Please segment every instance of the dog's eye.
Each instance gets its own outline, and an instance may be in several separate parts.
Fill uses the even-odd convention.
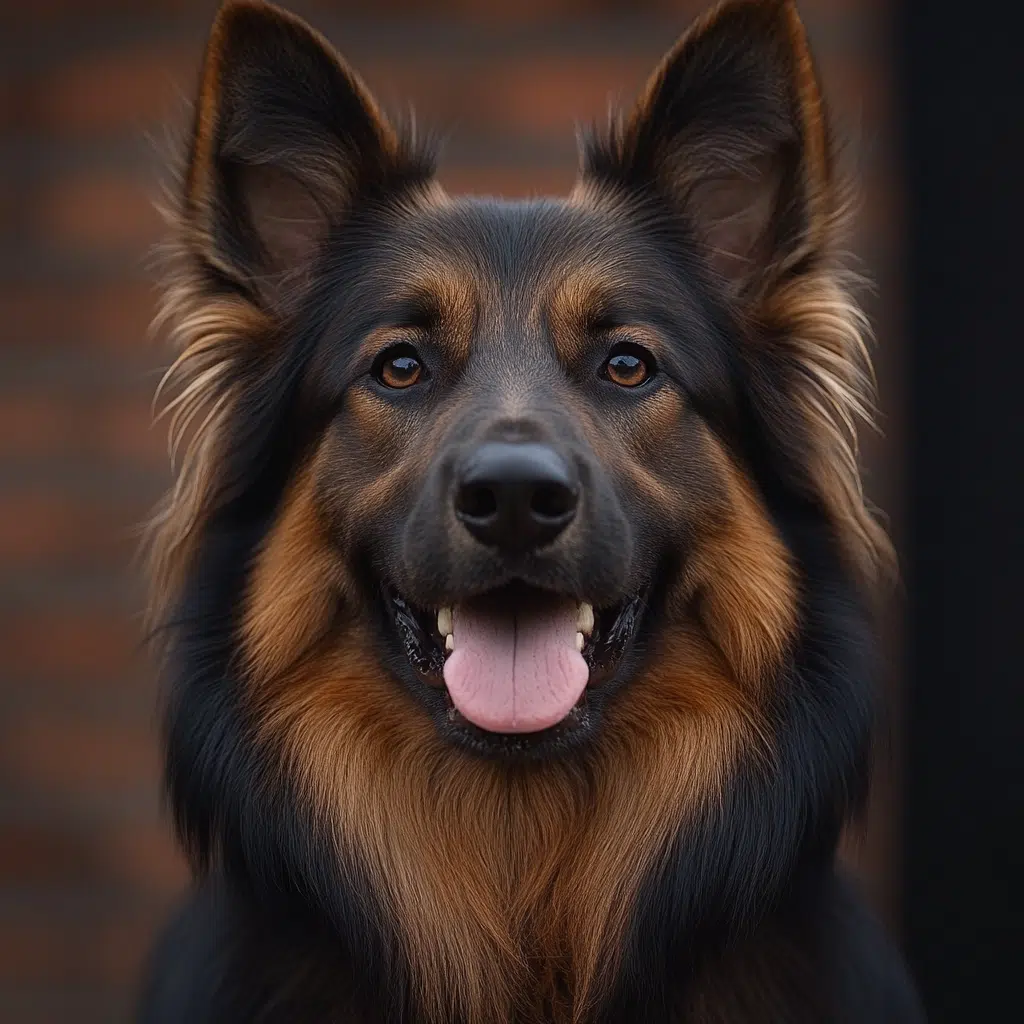
[[[602,376],[621,387],[634,388],[644,383],[654,374],[654,361],[652,355],[636,344],[621,344],[615,346],[602,369]]]
[[[421,377],[423,370],[422,364],[414,348],[406,343],[386,349],[375,361],[373,374],[380,383],[392,389],[404,389],[413,386]]]

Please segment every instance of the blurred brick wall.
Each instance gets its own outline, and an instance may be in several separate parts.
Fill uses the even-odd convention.
[[[214,3],[199,0],[32,0],[0,4],[0,1020],[15,1023],[126,1021],[135,977],[154,931],[186,880],[160,808],[152,674],[139,650],[139,589],[129,568],[131,532],[167,480],[163,435],[148,426],[148,403],[164,354],[146,340],[154,293],[146,258],[160,228],[152,207],[164,124],[181,124],[182,98],[190,92]],[[610,96],[629,98],[701,2],[613,0],[377,0],[364,3],[297,1],[291,7],[311,18],[351,57],[386,103],[414,99],[422,119],[450,134],[443,177],[449,188],[517,194],[567,189],[575,168],[573,124],[603,116]],[[899,347],[894,342],[898,233],[888,111],[885,4],[880,0],[804,0],[803,7],[835,105],[854,140],[852,154],[863,179],[867,205],[855,247],[888,302],[871,305],[882,338],[881,377],[889,438],[886,460],[876,460],[873,493],[899,519]],[[862,855],[880,902],[885,902],[895,803],[885,789]]]

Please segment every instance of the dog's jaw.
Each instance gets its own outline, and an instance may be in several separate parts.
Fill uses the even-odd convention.
[[[429,610],[419,608],[391,587],[385,591],[393,634],[420,683],[420,692],[432,705],[443,695],[443,730],[458,742],[491,752],[538,751],[549,746],[561,747],[568,736],[591,727],[587,696],[612,678],[635,639],[646,605],[645,593],[633,595],[608,608],[594,608],[593,604],[516,584]],[[528,679],[522,661],[531,661]],[[486,630],[473,630],[482,623]],[[518,660],[518,675],[512,670]]]

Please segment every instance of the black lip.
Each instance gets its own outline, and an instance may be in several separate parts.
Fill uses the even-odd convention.
[[[443,682],[444,654],[443,641],[436,628],[436,611],[416,607],[393,587],[388,587],[383,597],[406,659],[418,681],[414,689],[425,702],[442,736],[462,748],[482,756],[512,759],[533,759],[565,752],[578,746],[592,734],[596,726],[595,706],[603,695],[602,688],[612,679],[634,641],[646,609],[647,589],[609,608],[595,609],[595,627],[582,652],[590,669],[590,680],[582,698],[565,719],[550,728],[531,733],[511,734],[489,732],[466,720],[453,705]]]
[[[424,610],[417,609],[393,588],[389,588],[386,598],[394,625],[410,662],[416,671],[427,678],[439,678],[443,676],[444,654],[436,628],[429,620],[429,613]]]

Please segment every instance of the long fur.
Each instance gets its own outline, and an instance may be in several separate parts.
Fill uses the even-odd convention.
[[[377,1024],[676,1021],[740,1024],[762,1019],[808,1023],[843,1005],[851,1024],[919,1019],[898,962],[833,870],[839,832],[865,799],[874,705],[873,603],[893,555],[861,487],[856,434],[875,409],[866,325],[841,256],[847,206],[803,29],[788,0],[733,0],[697,22],[655,73],[635,110],[585,142],[580,183],[565,204],[459,206],[432,181],[433,156],[386,124],[358,79],[299,21],[256,2],[228,4],[212,35],[180,202],[171,212],[162,322],[178,354],[157,391],[158,414],[168,419],[176,482],[150,525],[151,615],[167,669],[167,782],[180,836],[196,867],[198,894],[165,948],[147,999],[147,1020],[340,1019]],[[475,314],[457,245],[535,245],[538,280],[561,255],[551,238],[587,238],[550,322],[572,324],[626,262],[632,244],[668,282],[682,281],[705,322],[703,373],[685,401],[668,392],[642,406],[625,444],[610,445],[599,413],[570,395],[552,416],[569,416],[645,514],[661,516],[682,538],[652,573],[645,630],[625,661],[626,690],[595,695],[602,731],[586,749],[534,765],[471,758],[451,744],[398,678],[409,668],[381,647],[371,602],[384,558],[369,539],[426,479],[403,443],[408,421],[363,396],[342,397],[351,437],[332,436],[339,402],[315,397],[326,377],[320,341],[353,301],[335,282],[356,280],[367,238],[398,236],[389,258],[407,258],[406,222],[442,252],[414,269],[450,317],[449,349],[467,359]],[[327,140],[273,111],[264,136],[253,136],[271,101],[261,95],[244,127],[225,130],[221,81],[254,38],[277,61],[295,60],[356,126]],[[218,174],[218,145],[264,169],[285,154],[306,176],[286,198],[309,222],[286,242],[304,254],[283,288],[271,233],[232,191],[258,179]],[[697,137],[675,127],[680,100],[724,67],[759,97],[734,131]],[[733,226],[705,218],[705,177],[727,178],[725,200],[775,212],[740,255]],[[691,480],[670,479],[650,449],[685,421]],[[782,75],[797,125],[781,124],[758,75]],[[424,451],[435,451],[452,426],[446,413],[417,437]],[[763,40],[765,67],[747,63],[744,32]],[[295,184],[261,176],[261,201],[272,201]],[[761,183],[764,138],[785,155]],[[571,359],[578,340],[561,338],[560,358]],[[288,146],[312,147],[307,167]],[[476,268],[492,298],[502,288]]]

